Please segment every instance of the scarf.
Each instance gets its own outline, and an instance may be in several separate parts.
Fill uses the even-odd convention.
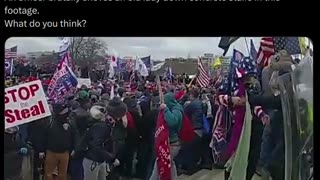
[[[155,151],[157,156],[156,163],[157,163],[159,180],[171,180],[171,160],[170,155],[169,134],[169,129],[164,119],[164,111],[160,111],[158,115],[157,124],[155,134]]]

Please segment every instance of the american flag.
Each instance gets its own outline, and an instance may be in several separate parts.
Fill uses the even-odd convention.
[[[271,37],[265,37],[261,39],[260,43],[260,47],[258,51],[257,58],[257,63],[258,65],[263,67],[268,65],[270,60],[270,57],[275,53],[274,46],[273,38]]]
[[[290,55],[301,54],[301,50],[298,37],[265,37],[261,39],[260,46],[258,53],[257,64],[263,67],[268,65],[270,62],[270,57],[281,50],[286,50]]]
[[[65,66],[69,66],[71,69],[73,66],[73,65],[69,51],[65,53],[64,54],[62,58],[58,64],[57,66],[58,70],[59,70],[65,67]]]
[[[14,46],[14,47],[7,49],[5,49],[5,59],[12,59],[17,58],[17,46]]]
[[[281,50],[285,50],[291,55],[301,54],[301,50],[299,42],[299,38],[297,37],[274,37],[273,39],[275,52],[279,52]]]
[[[241,77],[242,77],[242,75],[239,71],[239,68],[241,64],[242,59],[243,61],[244,56],[241,52],[235,49],[234,48],[233,56],[230,63],[231,67],[230,68],[228,82],[229,83],[228,87],[228,91],[230,94],[230,89],[233,92],[237,90],[238,88],[238,83],[237,79]]]
[[[199,73],[197,78],[196,81],[200,86],[201,88],[206,87],[208,86],[210,82],[210,78],[207,73],[206,70],[205,70],[200,58],[198,60],[198,69]]]
[[[131,85],[135,80],[135,72],[132,71],[130,76],[130,80],[129,81]]]

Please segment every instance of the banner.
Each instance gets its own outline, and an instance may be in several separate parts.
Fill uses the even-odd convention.
[[[48,87],[48,97],[52,100],[57,103],[60,102],[64,102],[65,99],[69,97],[74,95],[78,82],[76,77],[72,71],[69,67],[70,66],[65,66],[65,67],[55,72],[55,73],[52,78]]]
[[[40,80],[38,80],[11,87],[5,89],[5,129],[23,124],[43,118],[51,115],[51,114],[45,95],[42,85]]]
[[[89,88],[90,86],[91,88],[91,82],[90,78],[77,78],[78,83],[77,87],[79,88],[83,85],[84,85]]]

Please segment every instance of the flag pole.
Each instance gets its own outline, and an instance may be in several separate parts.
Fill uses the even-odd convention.
[[[248,47],[247,39],[248,38],[244,37],[246,46],[248,53],[249,57],[250,55],[250,51]]]
[[[11,63],[10,72],[10,76],[14,75],[13,74],[13,58],[11,58]]]

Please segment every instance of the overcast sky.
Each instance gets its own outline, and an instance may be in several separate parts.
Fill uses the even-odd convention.
[[[152,59],[161,60],[170,57],[182,57],[186,58],[189,53],[191,57],[195,57],[203,55],[205,53],[212,53],[216,55],[222,55],[223,50],[218,47],[220,37],[147,37],[131,37],[133,38],[125,37],[100,37],[98,38],[106,42],[108,46],[114,49],[121,57],[126,56],[138,56],[142,57],[151,55]],[[23,54],[27,52],[50,51],[57,51],[61,42],[58,38],[50,37],[17,37],[8,39],[5,45],[6,49],[16,45],[18,46],[18,54]],[[226,55],[232,55],[232,49],[235,48],[248,56],[248,51],[246,47],[245,38],[241,38],[234,42]],[[254,37],[255,38],[249,37],[247,39],[248,46],[250,49],[250,39],[253,39],[256,48],[258,50],[260,38]]]

